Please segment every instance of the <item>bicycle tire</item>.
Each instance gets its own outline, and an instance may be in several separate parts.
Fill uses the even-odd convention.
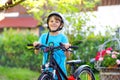
[[[91,69],[91,68],[85,65],[84,65],[80,67],[79,67],[75,73],[74,74],[75,78],[78,80],[95,80],[94,74]]]
[[[48,73],[43,73],[39,76],[38,80],[52,80],[52,76]]]

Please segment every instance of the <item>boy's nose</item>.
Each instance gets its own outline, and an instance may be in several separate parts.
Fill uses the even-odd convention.
[[[53,24],[57,23],[55,22],[54,20]]]
[[[55,22],[52,22],[52,24],[55,24]]]

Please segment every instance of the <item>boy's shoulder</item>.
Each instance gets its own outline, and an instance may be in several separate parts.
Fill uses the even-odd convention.
[[[44,33],[40,36],[45,36],[49,33]]]
[[[66,35],[63,33],[59,33],[59,35]]]
[[[64,33],[60,33],[59,36],[63,37],[67,37]]]
[[[60,35],[65,36],[67,36],[63,33],[60,33]]]
[[[66,37],[67,36],[63,33],[58,33],[60,34],[56,36]],[[40,36],[45,37],[49,34],[48,33],[44,33]]]

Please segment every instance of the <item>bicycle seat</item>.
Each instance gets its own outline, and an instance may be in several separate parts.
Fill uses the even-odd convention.
[[[65,62],[68,64],[78,64],[82,61],[80,60],[71,60],[69,61]]]

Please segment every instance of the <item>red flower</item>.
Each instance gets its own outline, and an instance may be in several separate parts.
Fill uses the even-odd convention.
[[[102,58],[104,58],[105,54],[106,56],[107,51],[111,51],[113,49],[110,47],[106,49],[96,53],[98,54],[95,56],[95,60],[97,61]]]

